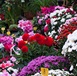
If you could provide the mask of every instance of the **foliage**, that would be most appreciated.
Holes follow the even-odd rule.
[[[42,9],[40,8],[46,6],[47,6],[47,7],[51,5],[57,5],[57,0],[29,0],[29,4],[28,2],[27,7],[28,11],[30,11],[34,13],[35,14]]]

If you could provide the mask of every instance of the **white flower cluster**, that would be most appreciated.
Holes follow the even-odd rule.
[[[61,22],[65,22],[65,19],[63,15],[62,20],[60,15],[63,14],[63,12],[66,12],[67,11],[67,8],[61,10],[56,10],[53,13],[50,14],[50,18],[51,18],[51,25],[56,25],[58,22],[56,22],[56,20],[60,20]],[[73,16],[68,13],[68,14],[67,13],[65,14],[66,15],[66,18],[71,18]],[[57,18],[52,18],[57,15]],[[61,19],[61,20],[60,19]]]
[[[62,70],[58,69],[54,70],[52,69],[50,70],[49,71],[49,75],[47,76],[65,76],[69,75],[67,76],[71,75],[73,74],[71,74],[67,71]],[[41,76],[41,74],[39,73],[34,74],[36,75],[30,75],[33,76]]]
[[[65,43],[62,49],[62,55],[63,53],[65,57],[67,53],[70,53],[76,51],[77,53],[77,30],[76,30],[71,34],[69,34]]]

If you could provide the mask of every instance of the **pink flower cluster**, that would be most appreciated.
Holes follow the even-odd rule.
[[[18,27],[22,29],[25,33],[29,33],[33,31],[33,23],[32,25],[31,21],[27,20],[19,20],[18,25]]]
[[[70,24],[72,22],[77,21],[77,17],[73,17],[73,18],[66,20],[67,21],[63,24],[65,25]]]
[[[7,62],[2,62],[0,65],[0,70],[1,68],[0,72],[0,76],[16,76],[16,75],[18,71],[17,69],[12,68],[14,65],[15,60],[16,62],[16,58],[15,57],[11,57],[10,60],[6,61]],[[12,72],[12,73],[9,72],[13,71]]]
[[[41,10],[42,14],[47,14],[52,12],[58,9],[60,10],[66,8],[62,6],[51,6],[49,7],[41,7]]]
[[[15,66],[14,65],[14,64],[10,62],[12,61],[7,61],[6,64],[4,61],[1,65],[0,63],[0,68],[5,69],[9,67]]]
[[[2,36],[0,39],[0,43],[2,43],[4,45],[8,45],[13,43],[13,38],[10,36]]]

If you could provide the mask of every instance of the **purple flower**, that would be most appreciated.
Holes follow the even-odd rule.
[[[68,64],[69,63],[67,59],[61,56],[42,56],[37,58],[36,58],[32,60],[32,61],[28,63],[28,65],[24,67],[21,71],[22,72],[18,72],[20,73],[16,76],[25,76],[31,74],[33,74],[39,71],[40,67],[44,67],[50,68],[50,67],[52,63],[52,67],[53,65],[57,67],[58,65],[58,64],[62,63],[64,66],[64,64]],[[42,66],[42,65],[43,65],[44,66]]]

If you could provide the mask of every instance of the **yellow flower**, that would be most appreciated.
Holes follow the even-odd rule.
[[[10,35],[13,37],[15,37],[15,34]]]
[[[10,35],[12,33],[9,31],[7,31],[7,35]]]
[[[37,27],[32,28],[34,29],[35,32],[37,29]]]
[[[1,30],[4,31],[5,29],[5,27],[2,27]]]

